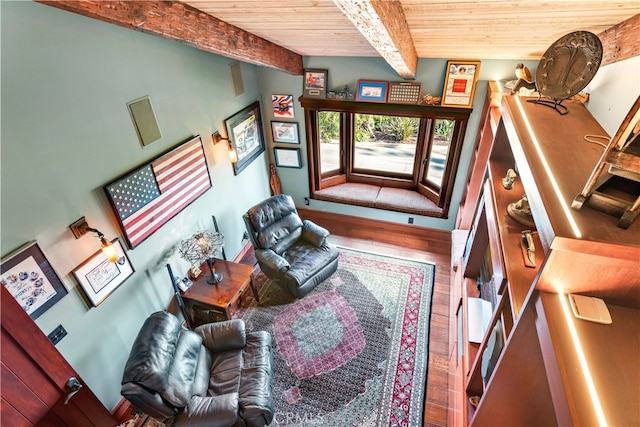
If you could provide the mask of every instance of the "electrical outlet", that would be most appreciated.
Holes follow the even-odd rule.
[[[409,217],[408,220],[408,224],[412,224],[414,223],[414,219],[413,217]]]
[[[62,325],[58,325],[52,332],[48,334],[48,337],[51,342],[55,345],[63,338],[67,335],[67,331],[65,329]]]
[[[310,200],[309,197],[305,197],[304,200],[304,204],[308,206],[310,204]]]

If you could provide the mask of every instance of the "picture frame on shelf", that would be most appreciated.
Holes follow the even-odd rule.
[[[303,97],[308,98],[326,98],[328,70],[324,69],[304,69],[303,92]]]
[[[237,162],[233,163],[234,175],[238,175],[242,171],[265,150],[265,144],[263,136],[261,115],[260,114],[260,103],[257,101],[247,107],[227,118],[224,122],[230,144],[235,149],[237,156]]]
[[[481,61],[453,61],[449,60],[447,65],[441,105],[452,107],[472,107]]]
[[[381,81],[359,80],[358,79],[356,91],[356,101],[380,103],[385,103],[387,98],[388,82]]]
[[[273,113],[274,117],[281,118],[294,118],[293,97],[292,95],[272,95],[272,99]]]
[[[2,259],[0,266],[0,280],[3,285],[32,319],[36,319],[69,293],[58,275],[49,262],[44,253],[36,241],[30,241]]]
[[[274,147],[274,156],[276,167],[298,168],[298,169],[302,167],[301,157],[301,153],[300,149],[296,148],[286,148]]]
[[[274,143],[300,144],[299,137],[298,122],[288,122],[272,121],[271,124],[273,140]]]
[[[74,269],[72,273],[82,290],[84,295],[91,306],[96,307],[100,304],[113,292],[132,275],[135,271],[126,254],[123,246],[119,238],[115,238],[111,243],[115,249],[119,259],[115,262],[110,262],[103,253],[101,249],[96,252],[88,259]]]
[[[387,101],[388,103],[407,104],[418,104],[421,99],[421,83],[411,82],[389,82]]]

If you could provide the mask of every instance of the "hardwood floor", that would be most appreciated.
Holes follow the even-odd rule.
[[[436,265],[431,318],[429,345],[429,363],[428,367],[424,414],[424,427],[436,427],[447,426],[449,361],[449,290],[450,268],[450,250],[426,251],[414,248],[403,247],[373,240],[348,237],[332,234],[330,238],[331,243],[342,246],[433,263]]]

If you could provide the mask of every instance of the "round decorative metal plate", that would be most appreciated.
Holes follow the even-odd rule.
[[[595,34],[585,31],[576,31],[563,36],[551,45],[544,54],[541,59],[536,72],[536,86],[539,93],[544,96],[557,100],[562,100],[570,97],[578,93],[585,88],[595,75],[601,63],[603,51],[601,42]]]

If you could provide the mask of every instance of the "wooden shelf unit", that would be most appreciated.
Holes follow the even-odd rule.
[[[584,135],[607,135],[582,104],[568,101],[569,114],[561,116],[553,110],[517,97],[494,93],[500,86],[489,84],[487,102],[499,95],[502,100],[501,115],[496,122],[495,109],[486,108],[482,128],[495,121],[491,139],[480,137],[474,164],[468,178],[467,197],[458,216],[458,227],[468,226],[469,232],[459,271],[452,275],[451,327],[458,331],[450,363],[451,374],[450,396],[459,400],[450,405],[449,415],[453,425],[592,425],[604,421],[613,425],[628,425],[640,419],[637,396],[640,386],[640,350],[640,221],[625,230],[617,227],[617,218],[591,209],[571,210],[571,201],[580,192],[604,148],[584,141]],[[471,343],[468,338],[468,305],[465,299],[474,296],[485,252],[489,252],[497,298],[491,320],[481,344]],[[534,219],[535,268],[525,267],[520,247],[523,231],[530,228],[513,220],[507,213],[507,207],[525,194],[530,202]],[[575,318],[570,311],[567,293],[578,293],[604,299],[614,318],[612,325],[603,325]],[[494,328],[499,322],[502,327],[502,349],[489,358]],[[512,190],[505,189],[501,181],[510,167],[516,169],[518,176]],[[576,369],[580,347],[584,351],[587,370]],[[587,393],[589,371],[599,400]],[[607,350],[615,349],[616,367],[612,368],[606,357]],[[490,358],[494,364],[492,375],[482,374]],[[480,396],[480,402],[476,409],[469,402],[470,396]],[[600,420],[596,414],[597,400],[601,404]],[[634,334],[633,339],[625,338],[625,332]]]

